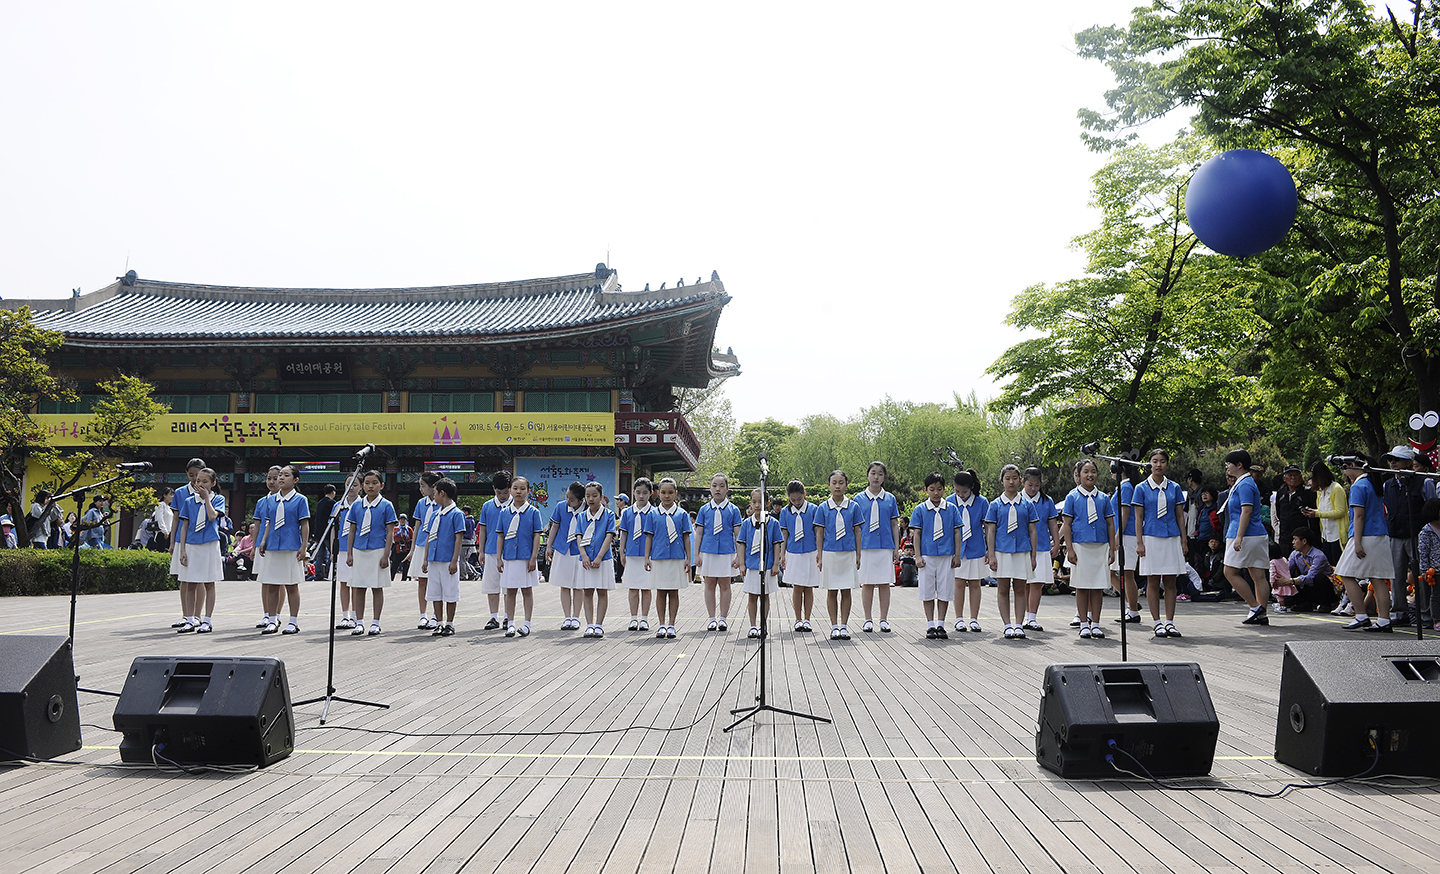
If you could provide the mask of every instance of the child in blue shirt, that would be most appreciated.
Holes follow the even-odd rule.
[[[742,518],[738,508],[728,501],[728,476],[715,473],[710,484],[711,501],[701,506],[694,524],[694,529],[699,539],[698,552],[699,572],[704,581],[706,606],[709,616],[708,631],[726,631],[731,598],[731,585],[734,573],[743,567],[737,539]]]
[[[632,490],[635,498],[633,505],[624,510],[617,522],[621,547],[618,551],[623,569],[622,580],[627,589],[631,616],[629,630],[649,631],[648,617],[653,585],[650,579],[650,571],[645,567],[646,531],[654,529],[650,517],[654,510],[650,503],[651,481],[642,476],[634,481]]]
[[[608,605],[608,591],[615,589],[615,581],[611,548],[615,533],[615,518],[613,512],[604,506],[602,486],[597,482],[589,482],[585,488],[586,511],[575,518],[579,533],[580,567],[577,573],[577,586],[583,590],[583,605],[587,626],[584,636],[588,638],[600,638],[604,636],[603,621]]]
[[[981,633],[978,616],[982,598],[983,580],[989,575],[986,540],[983,523],[990,503],[980,492],[979,476],[973,469],[955,472],[953,479],[953,492],[947,501],[955,506],[960,528],[960,538],[957,542],[958,565],[954,571],[955,631]],[[967,627],[963,616],[968,594],[969,622]]]
[[[1023,594],[1035,568],[1036,517],[1033,506],[1020,496],[1021,474],[1017,465],[1007,464],[1002,468],[1001,477],[1003,494],[989,504],[985,519],[985,530],[987,541],[987,564],[997,577],[997,596],[1000,613],[1005,624],[1004,635],[1005,639],[1025,639],[1022,616],[1026,602]],[[1011,625],[1011,585],[1019,581],[1015,603],[1015,623]]]
[[[500,601],[504,590],[499,563],[497,559],[501,535],[500,518],[504,509],[508,506],[513,478],[509,472],[502,470],[492,475],[491,484],[495,491],[494,497],[482,505],[479,515],[476,538],[481,554],[481,590],[486,595],[491,616],[483,630],[495,630],[508,623],[508,612],[502,618]]]
[[[175,535],[179,522],[181,507],[193,494],[193,485],[200,470],[207,467],[202,459],[192,458],[187,465],[188,484],[175,490],[170,499],[171,520],[170,563],[169,574],[179,579],[181,568],[179,561],[178,539]],[[199,613],[200,606],[190,602],[189,597],[190,593],[185,586],[179,585],[182,609],[182,618],[170,626],[181,633],[189,633],[183,630],[186,626],[197,627],[198,623],[191,623],[191,618]]]
[[[1103,638],[1105,634],[1100,622],[1104,590],[1109,587],[1109,568],[1114,560],[1116,533],[1113,508],[1109,498],[1097,488],[1098,467],[1094,459],[1084,458],[1074,467],[1078,486],[1066,496],[1063,507],[1061,536],[1066,544],[1067,558],[1071,566],[1071,586],[1075,590],[1077,613],[1081,620],[1079,636],[1084,639]]]
[[[434,631],[440,628],[440,622],[431,609],[431,603],[427,596],[428,582],[424,568],[428,551],[429,517],[438,506],[434,488],[441,476],[433,471],[425,471],[420,474],[419,485],[421,497],[413,508],[415,539],[412,554],[421,557],[420,571],[413,576],[416,581],[420,616],[416,629]]]
[[[529,483],[527,477],[517,476],[512,481],[510,488],[510,504],[501,512],[498,524],[501,540],[498,547],[497,558],[505,591],[505,611],[512,618],[504,631],[507,637],[518,635],[524,638],[530,634],[533,611],[533,588],[538,582],[538,563],[541,535],[545,522],[539,510],[529,499]],[[522,593],[524,618],[518,628],[514,621],[517,593]]]
[[[818,507],[808,504],[803,483],[792,479],[787,485],[788,504],[779,513],[780,524],[785,535],[780,561],[783,581],[792,587],[792,603],[795,619],[794,632],[810,632],[815,587],[819,584],[818,548],[815,533],[815,515]]]
[[[558,502],[550,519],[546,547],[547,560],[549,564],[548,582],[559,589],[560,601],[564,617],[560,630],[574,630],[580,628],[579,611],[579,598],[576,580],[580,562],[578,542],[579,530],[575,520],[583,513],[585,486],[578,481],[572,481],[567,490],[564,502]]]
[[[427,579],[427,597],[432,603],[437,621],[444,612],[445,618],[432,633],[433,637],[453,636],[459,590],[459,566],[467,525],[463,513],[455,503],[458,492],[456,484],[448,478],[440,478],[434,485],[435,506],[428,513],[426,558],[422,566],[422,573]]]
[[[1167,479],[1169,456],[1164,449],[1155,449],[1150,455],[1151,475],[1134,488],[1132,499],[1137,526],[1137,552],[1139,556],[1139,573],[1147,578],[1147,599],[1154,624],[1155,638],[1182,637],[1174,622],[1177,593],[1176,577],[1187,578],[1186,560],[1188,553],[1188,543],[1185,536],[1185,497],[1180,485]],[[1162,622],[1159,612],[1159,596],[1163,588],[1165,596],[1166,618]]]
[[[1036,517],[1036,558],[1034,572],[1026,587],[1026,610],[1022,630],[1044,631],[1038,621],[1038,611],[1044,586],[1055,582],[1053,559],[1059,556],[1059,540],[1060,514],[1054,502],[1042,489],[1043,477],[1042,471],[1036,467],[1029,467],[1024,471],[1022,496],[1031,505]]]
[[[962,527],[956,506],[945,499],[945,478],[937,473],[930,473],[923,482],[928,499],[916,506],[911,515],[909,525],[911,541],[916,548],[917,589],[927,618],[926,639],[949,639],[945,625],[947,608],[955,590],[954,570],[959,563],[956,552],[956,538]]]
[[[865,617],[862,632],[873,632],[872,610],[875,593],[879,591],[881,632],[889,633],[888,612],[892,587],[895,581],[895,563],[899,560],[900,522],[897,500],[883,488],[888,472],[883,462],[873,461],[867,469],[867,488],[854,498],[861,523],[861,567],[857,570],[862,589],[862,604]]]
[[[360,628],[356,613],[352,609],[350,582],[354,569],[340,558],[349,551],[350,535],[347,519],[350,507],[359,499],[361,484],[358,477],[349,479],[344,493],[334,504],[330,512],[331,537],[335,539],[332,552],[332,570],[335,576],[343,619],[336,625],[337,630]]]
[[[1116,622],[1138,623],[1140,619],[1137,582],[1136,577],[1139,561],[1133,501],[1135,487],[1144,477],[1143,470],[1137,465],[1114,462],[1110,470],[1119,482],[1116,493],[1111,498],[1112,505],[1117,513],[1117,525],[1120,529],[1117,560],[1112,570],[1121,577],[1116,589],[1122,589],[1126,610]]]
[[[295,486],[298,481],[298,470],[292,465],[284,465],[277,473],[277,491],[272,500],[266,525],[257,551],[264,559],[261,568],[261,583],[270,585],[272,601],[267,612],[273,613],[277,621],[266,626],[262,634],[276,633],[280,608],[280,587],[284,587],[284,593],[290,608],[289,620],[282,633],[288,635],[299,633],[300,584],[304,581],[307,557],[305,548],[309,541],[310,513],[307,499],[296,491]]]
[[[189,603],[193,609],[187,625],[177,630],[182,633],[190,632],[209,633],[213,630],[212,620],[215,601],[215,582],[224,579],[222,558],[220,553],[218,519],[225,510],[225,498],[213,492],[217,477],[213,470],[204,468],[197,473],[191,494],[181,506],[177,540],[179,544],[180,585],[190,587]],[[200,605],[204,601],[203,615]]]
[[[674,479],[668,477],[661,480],[658,489],[661,504],[646,522],[651,526],[647,533],[645,563],[651,574],[651,581],[656,590],[657,638],[673,639],[676,635],[674,624],[678,616],[679,594],[689,583],[689,570],[694,563],[693,525],[688,513],[677,503],[678,487]]]
[[[378,470],[367,470],[360,477],[365,496],[351,504],[345,520],[349,537],[346,550],[346,566],[351,568],[350,587],[355,606],[356,624],[351,636],[366,635],[363,620],[367,590],[374,589],[374,611],[368,636],[381,634],[380,620],[384,601],[384,589],[390,584],[389,561],[398,519],[392,503],[381,495],[385,480]]]
[[[848,485],[848,475],[837,469],[829,476],[830,499],[817,507],[813,526],[821,549],[817,554],[817,565],[820,571],[821,585],[827,592],[827,608],[832,624],[830,640],[849,640],[848,619],[861,561],[860,549],[862,520],[859,515],[857,505],[845,495]]]
[[[765,511],[761,489],[752,490],[749,507],[750,513],[743,522],[737,541],[745,556],[746,571],[743,589],[748,596],[748,610],[751,626],[748,637],[754,639],[761,637],[760,622],[765,621],[766,617],[757,618],[761,596],[778,592],[778,552],[785,539],[778,521]]]
[[[1397,576],[1384,511],[1382,495],[1365,471],[1363,461],[1346,463],[1344,474],[1351,483],[1348,493],[1349,515],[1349,539],[1335,568],[1356,611],[1353,621],[1342,628],[1349,631],[1393,633],[1391,610],[1391,592],[1392,576]],[[1366,602],[1357,582],[1363,578],[1369,578],[1378,616],[1372,621],[1365,611]]]
[[[1266,572],[1269,566],[1269,539],[1260,517],[1263,501],[1249,469],[1252,462],[1248,450],[1236,449],[1225,455],[1226,473],[1236,479],[1221,510],[1227,517],[1227,538],[1224,559],[1226,578],[1251,609],[1243,624],[1268,626],[1267,606],[1270,594],[1270,586]]]

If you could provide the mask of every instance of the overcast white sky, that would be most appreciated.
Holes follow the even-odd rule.
[[[60,297],[105,286],[129,266],[145,278],[229,285],[363,287],[499,281],[588,271],[607,254],[629,290],[720,274],[731,296],[717,341],[739,355],[745,373],[728,387],[740,421],[828,412],[844,416],[883,397],[947,401],[953,392],[995,394],[983,371],[1016,336],[1003,322],[1012,295],[1032,284],[1078,276],[1084,261],[1067,243],[1097,220],[1087,207],[1089,177],[1101,163],[1080,144],[1076,109],[1101,106],[1109,72],[1075,56],[1073,34],[1091,24],[1125,22],[1137,0],[1037,0],[1028,3],[746,4],[5,3],[0,9],[0,228],[9,297]]]

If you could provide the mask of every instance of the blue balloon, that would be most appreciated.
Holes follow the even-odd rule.
[[[1234,257],[1245,257],[1266,251],[1282,240],[1293,223],[1298,206],[1296,186],[1290,173],[1279,160],[1261,151],[1242,149],[1223,152],[1205,162],[1192,176],[1186,192],[1186,215],[1191,228],[1203,243],[1215,252]]]

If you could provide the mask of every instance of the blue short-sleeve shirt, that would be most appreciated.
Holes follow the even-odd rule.
[[[1094,495],[1089,498],[1077,487],[1067,495],[1064,501],[1063,514],[1071,519],[1071,535],[1075,543],[1109,543],[1109,529],[1106,519],[1113,520],[1114,512],[1110,497],[1106,495],[1097,488]],[[1093,523],[1089,521],[1089,499],[1094,501],[1096,512],[1096,519]]]
[[[651,518],[655,512],[654,506],[648,506],[642,511],[633,506],[628,507],[623,511],[618,521],[618,530],[617,537],[624,536],[624,554],[628,557],[643,557],[645,550],[645,533],[653,530],[653,522]]]
[[[455,535],[465,533],[466,524],[463,513],[458,506],[452,503],[449,507],[442,508],[437,504],[429,513],[427,548],[427,561],[447,564],[455,559]]]
[[[909,528],[918,530],[912,542],[918,545],[918,553],[923,556],[953,556],[956,552],[956,529],[960,527],[959,515],[954,505],[947,501],[942,501],[938,509],[927,500],[914,507],[910,518]],[[935,530],[937,516],[939,520],[940,536],[936,539]]]
[[[817,506],[814,522],[815,526],[823,528],[822,549],[827,552],[841,552],[854,551],[857,545],[855,527],[861,524],[858,512],[858,506],[855,501],[847,499],[843,505],[836,506],[832,499]],[[841,535],[837,536],[837,518]]]
[[[947,499],[956,508],[957,524],[961,529],[957,552],[963,559],[985,558],[987,549],[983,526],[989,503],[983,495],[973,494],[968,502],[962,500],[953,492]],[[968,516],[969,526],[965,525]]]
[[[432,498],[422,496],[413,509],[413,521],[415,528],[415,541],[414,546],[417,552],[425,551],[428,542],[429,516],[439,505]]]
[[[1128,479],[1122,481],[1116,494],[1112,498],[1117,514],[1127,508],[1132,508],[1134,496],[1134,486]],[[1136,532],[1135,525],[1135,516],[1133,510],[1126,514],[1126,522],[1122,534],[1130,536],[1134,536]]]
[[[1253,507],[1248,527],[1242,536],[1267,536],[1261,517],[1260,510],[1262,502],[1258,489],[1252,477],[1247,474],[1238,479],[1230,490],[1226,505],[1227,515],[1227,539],[1233,539],[1239,535],[1239,521],[1244,506],[1248,505]],[[1383,513],[1381,522],[1383,534]]]
[[[181,521],[185,526],[185,542],[189,545],[198,545],[219,541],[218,516],[214,519],[205,519],[207,515],[199,498],[192,493],[181,507]],[[225,499],[219,493],[211,493],[210,504],[219,513],[225,511]],[[200,526],[197,531],[196,525],[198,521]]]
[[[1132,495],[1132,507],[1141,508],[1135,512],[1144,512],[1143,526],[1146,537],[1180,537],[1181,531],[1178,516],[1184,505],[1184,494],[1179,484],[1166,479],[1163,487],[1157,486],[1151,478],[1147,478],[1138,486],[1134,488]],[[1163,491],[1167,504],[1166,517],[1158,517],[1159,499]]]
[[[486,533],[482,551],[485,555],[498,555],[498,547],[501,531],[499,524],[502,511],[510,505],[508,501],[502,503],[493,497],[482,506],[478,525],[484,526]]]
[[[1049,552],[1052,546],[1049,524],[1051,519],[1057,519],[1060,514],[1054,501],[1047,495],[1039,492],[1033,499],[1022,490],[1021,495],[1031,505],[1036,517],[1036,551]]]
[[[352,522],[357,533],[354,548],[361,551],[383,549],[386,544],[386,527],[399,521],[391,502],[382,497],[375,505],[369,507],[370,525],[368,532],[364,534],[359,533],[363,526],[367,508],[363,499],[359,499],[352,503],[346,515],[346,530]]]
[[[883,489],[878,497],[874,496],[866,488],[851,500],[857,507],[857,518],[861,526],[861,549],[894,549],[896,545],[892,529],[892,520],[899,518],[898,505],[895,497]],[[872,531],[872,521],[876,525]]]
[[[693,525],[689,515],[677,502],[668,513],[663,507],[656,507],[647,522],[650,527],[649,533],[653,535],[651,545],[651,560],[673,560],[686,558],[686,539],[692,537]],[[672,520],[677,536],[672,543],[669,537],[669,526],[666,521],[667,517]]]
[[[278,493],[273,496],[269,515],[270,525],[266,547],[266,551],[297,551],[305,547],[301,535],[301,521],[308,519],[310,515],[308,500],[297,491],[293,490],[287,497]],[[281,519],[281,509],[282,503],[284,515]]]
[[[805,501],[799,511],[788,503],[781,511],[779,519],[781,527],[785,534],[785,542],[787,554],[810,554],[815,552],[817,548],[814,530],[817,507]]]
[[[577,541],[581,555],[593,562],[601,557],[607,534],[612,533],[615,529],[615,517],[612,511],[602,507],[596,515],[592,515],[588,510],[575,517],[575,525],[579,533]]]
[[[497,549],[503,549],[503,558],[507,561],[528,561],[534,549],[534,538],[546,525],[543,516],[534,504],[527,502],[524,508],[516,508],[513,503],[507,503],[500,511],[496,523]],[[511,522],[517,515],[519,519],[514,537],[509,536]]]
[[[746,568],[752,570],[760,570],[761,551],[764,553],[765,563],[764,569],[768,571],[774,567],[777,551],[773,545],[784,540],[784,534],[777,520],[767,514],[764,530],[763,545],[759,551],[755,551],[755,540],[760,531],[752,516],[747,516],[741,526],[740,534],[737,539],[745,553]]]
[[[728,500],[717,508],[712,501],[701,506],[694,523],[694,528],[699,538],[700,552],[710,554],[734,554],[735,542],[738,535],[738,527],[742,521],[739,509]],[[719,532],[715,532],[717,515],[719,519]]]
[[[1360,534],[1365,537],[1388,535],[1388,530],[1384,515],[1383,498],[1375,488],[1367,474],[1356,480],[1348,492],[1349,518],[1349,537],[1353,538],[1356,534],[1354,522],[1356,507],[1361,507],[1364,512],[1363,529]]]
[[[1027,553],[1031,551],[1029,525],[1037,520],[1034,506],[1018,493],[1014,502],[1007,502],[1003,495],[990,502],[986,512],[985,522],[995,525],[995,552],[1014,553]],[[1014,531],[1009,531],[1009,516],[1012,506],[1015,510],[1017,524]]]

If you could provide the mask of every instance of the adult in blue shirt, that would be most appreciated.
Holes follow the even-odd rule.
[[[1250,472],[1251,458],[1247,450],[1237,449],[1225,455],[1226,474],[1235,478],[1224,507],[1227,523],[1224,563],[1226,578],[1251,609],[1243,624],[1268,626],[1267,606],[1270,594],[1270,586],[1266,572],[1269,565],[1269,538],[1260,517],[1261,498],[1259,490]],[[1259,573],[1249,573],[1254,568]]]
[[[1393,633],[1391,618],[1390,574],[1395,570],[1382,497],[1366,472],[1363,457],[1346,463],[1343,472],[1351,484],[1348,493],[1350,522],[1348,542],[1335,569],[1357,611],[1353,621],[1343,629]],[[1365,612],[1365,600],[1358,583],[1358,579],[1369,579],[1378,615],[1373,622]]]
[[[109,513],[108,507],[109,501],[107,497],[101,496],[94,499],[91,505],[82,518],[82,522],[97,524],[82,531],[82,537],[81,546],[100,549],[110,549],[106,537],[109,527],[103,523],[107,520]]]

